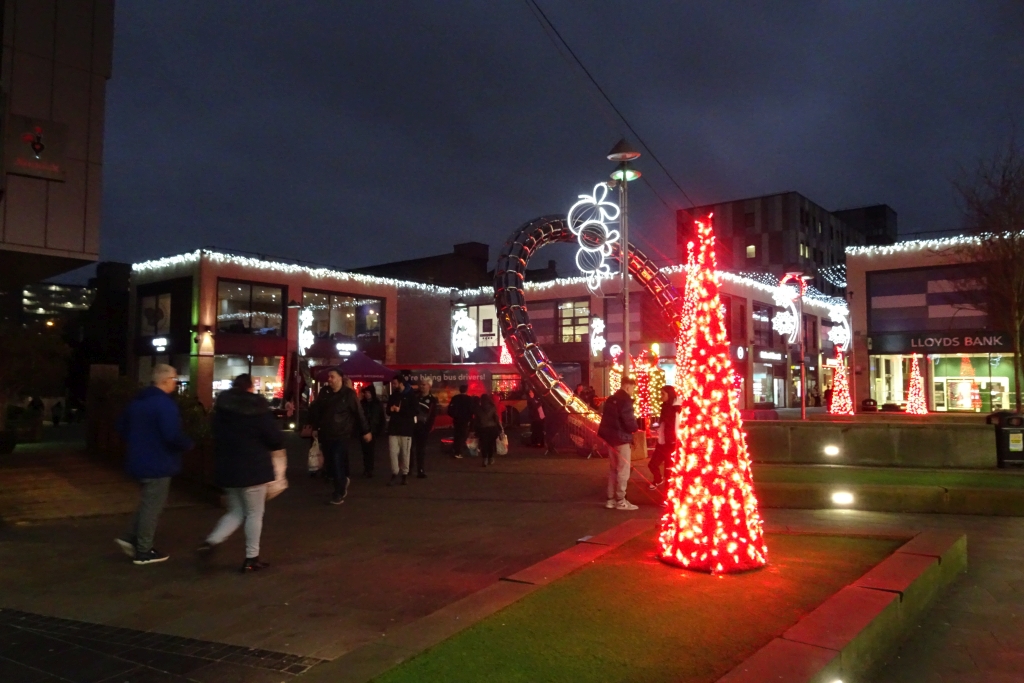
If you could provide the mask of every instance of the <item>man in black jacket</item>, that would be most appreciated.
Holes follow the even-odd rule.
[[[283,436],[273,417],[266,399],[261,395],[252,393],[253,385],[250,375],[242,374],[234,379],[231,389],[220,394],[215,403],[213,415],[213,428],[215,444],[215,483],[225,490],[228,509],[208,536],[199,551],[210,551],[225,540],[244,523],[246,542],[246,557],[241,572],[247,573],[268,567],[259,559],[262,525],[268,483],[276,479],[270,451],[284,449]]]
[[[627,511],[639,508],[625,499],[631,466],[631,450],[633,435],[639,429],[634,413],[633,396],[636,386],[635,380],[631,377],[623,377],[620,389],[607,399],[604,405],[602,419],[597,434],[611,446],[609,454],[609,471],[606,508]]]
[[[364,442],[372,441],[369,425],[354,390],[345,386],[342,374],[337,369],[331,369],[328,374],[328,386],[322,389],[310,409],[310,420],[324,456],[334,477],[334,492],[329,503],[336,505],[342,504],[347,494],[349,483],[349,441],[354,434],[360,434]]]
[[[418,386],[420,390],[416,394],[416,409],[415,426],[413,436],[413,450],[416,463],[418,478],[426,478],[425,463],[426,442],[435,422],[438,400],[431,393],[432,384],[430,380],[421,380]],[[415,393],[417,387],[414,381],[413,389]]]
[[[388,484],[390,486],[399,482],[399,476],[402,485],[406,485],[409,472],[410,460],[416,413],[416,399],[411,389],[404,384],[400,376],[394,378],[391,383],[391,391],[387,403],[387,429],[392,476]]]
[[[458,394],[452,397],[447,408],[447,415],[453,419],[453,453],[455,458],[462,458],[465,450],[470,423],[474,414],[474,401],[468,394],[468,385],[460,385]]]

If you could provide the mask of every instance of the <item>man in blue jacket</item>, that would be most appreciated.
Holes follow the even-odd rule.
[[[118,431],[126,445],[126,468],[129,474],[140,482],[141,494],[139,506],[128,531],[116,540],[124,552],[133,558],[133,564],[142,565],[165,561],[169,557],[152,547],[158,520],[167,499],[171,477],[181,471],[181,453],[192,448],[193,444],[183,431],[180,413],[171,395],[177,390],[177,373],[174,367],[164,364],[154,366],[152,374],[152,385],[140,391],[124,411],[118,422]]]
[[[609,454],[609,468],[606,508],[627,511],[638,510],[637,506],[629,502],[625,496],[631,468],[631,452],[633,433],[640,430],[634,414],[633,394],[636,388],[635,380],[631,377],[623,377],[621,384],[621,388],[609,397],[604,405],[602,419],[597,434],[611,446]]]

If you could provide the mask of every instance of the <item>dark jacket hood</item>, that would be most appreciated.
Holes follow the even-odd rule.
[[[215,410],[247,416],[260,415],[268,411],[270,406],[262,395],[235,389],[230,389],[218,395],[215,405]]]

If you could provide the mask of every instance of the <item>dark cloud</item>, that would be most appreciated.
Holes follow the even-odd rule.
[[[212,245],[353,266],[447,251],[456,241],[479,240],[497,247],[516,226],[537,215],[562,211],[611,169],[604,155],[624,129],[554,46],[524,2],[345,3],[325,2],[135,2],[117,4],[114,74],[108,88],[103,258],[135,260]],[[630,3],[545,0],[541,3],[561,32],[696,203],[795,189],[831,209],[883,201],[897,209],[903,231],[944,230],[959,225],[948,182],[958,167],[997,149],[1024,107],[1024,23],[1018,2],[678,3]],[[639,161],[649,184],[638,183],[633,192],[638,241],[666,257],[674,254],[673,209],[690,205],[647,155]]]

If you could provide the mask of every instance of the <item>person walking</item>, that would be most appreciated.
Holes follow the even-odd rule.
[[[413,432],[414,434],[416,408],[415,399],[410,388],[404,385],[399,375],[391,381],[391,391],[387,403],[387,430],[392,476],[387,485],[392,486],[399,482],[406,486],[409,472]]]
[[[631,450],[633,435],[639,429],[634,413],[633,397],[636,387],[635,379],[628,376],[622,379],[621,388],[606,400],[598,433],[610,446],[606,508],[628,511],[639,509],[625,498],[631,467]]]
[[[240,571],[247,574],[270,566],[260,560],[260,542],[268,484],[276,479],[270,451],[284,449],[284,439],[267,401],[262,395],[255,393],[250,374],[241,374],[233,380],[231,389],[220,393],[215,402],[212,421],[215,446],[214,461],[215,484],[225,490],[227,510],[199,548],[200,552],[208,553],[222,543],[244,523],[246,545],[245,558]]]
[[[682,404],[675,387],[671,385],[664,385],[661,390],[661,407],[657,431],[657,444],[648,464],[650,470],[652,474],[652,482],[649,488],[654,490],[667,480],[678,439],[679,416]]]
[[[534,447],[544,447],[544,439],[545,415],[541,401],[536,395],[533,389],[529,389],[527,397],[527,405],[530,417],[531,433],[531,438],[530,445]]]
[[[432,384],[430,380],[420,380],[419,385],[419,391],[415,394],[416,410],[413,438],[413,451],[415,458],[417,470],[417,478],[426,478],[425,464],[427,440],[433,428],[436,417],[438,400],[431,393]],[[415,391],[416,386],[415,381],[413,385]]]
[[[495,403],[492,394],[483,394],[476,409],[475,420],[481,458],[483,467],[493,465],[496,448],[496,442],[502,430]]]
[[[181,418],[177,405],[171,396],[177,389],[177,371],[171,365],[159,364],[152,369],[151,385],[138,393],[118,419],[117,430],[126,446],[126,471],[140,483],[140,502],[128,530],[115,540],[122,550],[133,559],[134,564],[143,565],[166,561],[170,557],[152,547],[159,518],[167,498],[172,477],[181,471],[181,453],[192,448],[194,444],[183,431]]]
[[[365,478],[372,478],[375,468],[377,443],[386,430],[386,419],[383,404],[377,396],[373,383],[367,383],[361,390],[361,406],[370,428],[371,440],[361,442]]]
[[[468,385],[460,385],[458,394],[452,397],[447,408],[447,415],[453,420],[453,454],[455,458],[462,458],[465,451],[470,424],[474,415],[474,401],[468,394]]]
[[[51,420],[54,427],[58,427],[60,423],[64,413],[63,403],[59,400],[51,406]]]
[[[310,421],[314,430],[313,434],[319,441],[326,465],[334,479],[334,491],[329,502],[334,505],[342,504],[347,494],[350,481],[349,472],[349,440],[356,434],[361,435],[364,442],[372,441],[369,425],[360,405],[358,397],[353,389],[344,385],[344,377],[339,370],[332,368],[328,373],[327,386],[321,390],[310,408]]]

